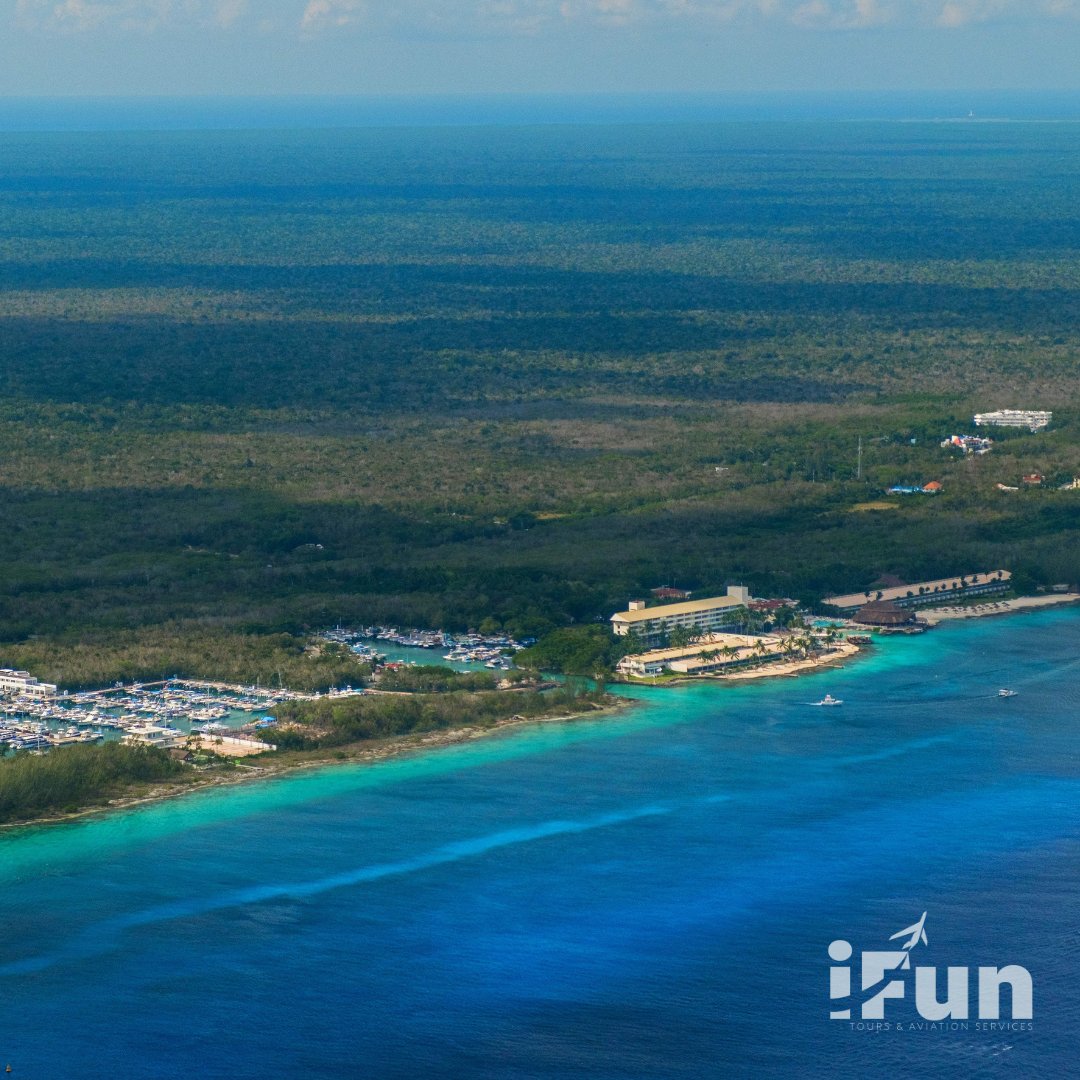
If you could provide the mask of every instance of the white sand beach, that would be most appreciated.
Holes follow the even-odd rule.
[[[919,620],[931,626],[947,620],[975,618],[1007,614],[1019,611],[1080,602],[1080,593],[1054,593],[1056,594],[1022,597],[974,605],[937,608],[919,612]]]

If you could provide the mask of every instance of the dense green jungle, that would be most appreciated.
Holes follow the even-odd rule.
[[[601,621],[648,587],[673,583],[705,595],[733,582],[812,603],[833,590],[862,589],[884,572],[910,580],[1007,567],[1023,587],[1080,582],[1080,491],[1060,489],[1080,473],[1077,361],[1080,331],[1080,127],[1071,123],[774,123],[0,135],[0,461],[5,549],[0,568],[0,662],[71,687],[175,673],[318,687],[349,679],[354,662],[340,650],[312,648],[309,633],[340,622],[497,629],[524,636]],[[1004,407],[1053,409],[1049,431],[996,431],[993,453],[975,458],[938,445],[947,435],[973,433],[972,412]],[[938,495],[885,496],[889,485],[943,483]]]

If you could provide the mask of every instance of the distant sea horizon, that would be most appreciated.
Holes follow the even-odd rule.
[[[477,94],[354,96],[0,97],[0,132],[303,129],[456,126],[501,126],[727,122],[958,121],[1080,122],[1080,91],[955,91],[570,94]]]

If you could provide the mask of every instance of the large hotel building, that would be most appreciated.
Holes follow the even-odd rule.
[[[627,611],[619,612],[610,617],[615,635],[624,636],[632,632],[646,642],[678,629],[686,629],[697,635],[717,632],[738,625],[740,612],[750,603],[749,589],[742,586],[730,586],[724,596],[651,607],[646,607],[644,601],[633,601]]]

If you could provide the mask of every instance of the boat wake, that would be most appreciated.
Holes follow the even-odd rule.
[[[646,818],[674,813],[679,807],[674,804],[653,804],[634,809],[575,820],[558,819],[451,843],[409,859],[360,867],[343,873],[303,882],[260,885],[208,897],[174,902],[130,913],[89,926],[67,946],[51,953],[0,964],[0,976],[32,974],[62,963],[86,959],[113,950],[127,931],[147,926],[280,899],[297,900],[390,877],[405,875],[479,856],[494,850],[562,835],[588,832]]]

